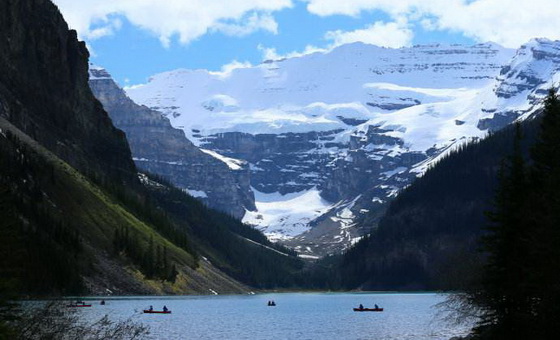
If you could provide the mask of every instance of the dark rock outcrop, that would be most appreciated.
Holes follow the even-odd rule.
[[[99,102],[94,97],[88,85],[88,52],[83,42],[78,41],[76,31],[70,30],[56,7],[48,0],[1,0],[0,5],[0,45],[2,46],[0,56],[0,115],[80,171],[101,179],[106,178],[127,183],[137,182],[136,172],[124,133],[114,127],[109,117]]]

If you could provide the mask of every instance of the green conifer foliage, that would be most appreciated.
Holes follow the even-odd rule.
[[[531,156],[534,162],[531,171],[531,192],[524,212],[529,219],[526,227],[533,229],[531,236],[531,248],[528,254],[532,262],[533,267],[528,283],[534,291],[532,313],[538,317],[533,320],[542,338],[556,338],[560,332],[560,279],[560,119],[560,100],[555,90],[551,89],[545,101],[540,138],[532,150]]]
[[[482,318],[479,324],[479,329],[493,329],[494,338],[509,338],[516,334],[521,334],[531,327],[529,323],[528,307],[531,303],[531,295],[526,282],[530,272],[531,268],[527,254],[529,250],[528,236],[530,232],[526,225],[525,210],[526,202],[529,189],[527,175],[527,171],[520,146],[521,138],[521,130],[518,124],[516,128],[516,137],[514,141],[514,153],[503,166],[501,177],[501,184],[495,199],[494,210],[488,214],[491,223],[488,229],[488,233],[483,239],[483,246],[488,255],[488,260],[484,270],[481,290],[474,294],[473,298],[482,309]]]
[[[467,294],[472,304],[481,310],[481,319],[478,324],[477,332],[482,339],[554,339],[560,334],[560,245],[560,150],[560,101],[555,90],[551,90],[545,100],[540,134],[538,140],[531,153],[532,165],[526,167],[519,149],[520,134],[517,136],[513,155],[508,161],[502,176],[501,184],[496,196],[494,209],[489,215],[491,223],[487,234],[483,239],[483,250],[489,255],[480,287],[475,288]]]

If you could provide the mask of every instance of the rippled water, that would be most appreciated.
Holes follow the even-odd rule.
[[[460,327],[443,322],[438,316],[438,310],[435,305],[444,300],[444,296],[433,294],[328,293],[285,293],[273,294],[214,296],[160,297],[127,297],[106,299],[106,306],[99,305],[99,300],[92,300],[93,306],[79,311],[87,318],[93,319],[108,314],[115,320],[128,318],[143,323],[151,328],[150,339],[313,339],[447,339],[468,333],[468,326]],[[371,307],[375,304],[385,308],[385,312],[355,312],[351,309],[361,303],[366,307]],[[168,315],[158,314],[143,314],[142,310],[150,305],[159,311],[165,304],[173,313]],[[267,307],[267,300],[275,300],[277,307]]]

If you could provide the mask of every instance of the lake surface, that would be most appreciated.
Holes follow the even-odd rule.
[[[150,339],[295,339],[301,340],[358,339],[413,339],[417,340],[430,339],[449,339],[454,336],[464,335],[468,333],[468,327],[447,324],[442,320],[435,305],[445,299],[443,295],[431,294],[355,293],[280,293],[272,294],[214,296],[161,297],[127,297],[106,299],[106,306],[99,305],[99,300],[92,300],[93,307],[80,310],[84,317],[93,319],[109,314],[114,320],[130,318],[149,326],[151,330]],[[384,308],[384,312],[355,312],[351,309],[361,303],[366,307],[372,307],[375,303]],[[173,314],[143,314],[142,310],[151,305],[157,310],[161,310],[165,304]],[[277,307],[267,307],[268,300],[275,300]]]

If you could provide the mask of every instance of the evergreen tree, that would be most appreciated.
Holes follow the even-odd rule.
[[[145,277],[151,278],[153,277],[155,273],[154,252],[154,244],[153,237],[151,234],[150,237],[149,244],[144,256],[144,263],[143,267],[147,269],[145,270],[144,274],[147,276]]]
[[[481,289],[477,290],[471,297],[481,307],[482,317],[479,323],[479,331],[486,331],[491,330],[492,338],[499,339],[510,339],[515,336],[519,336],[532,327],[529,322],[528,307],[531,303],[531,296],[527,282],[531,268],[527,255],[529,250],[528,237],[529,230],[527,229],[524,209],[526,205],[528,192],[528,183],[525,163],[521,151],[521,129],[517,124],[513,154],[503,166],[501,174],[501,184],[495,199],[494,210],[488,214],[490,221],[487,234],[483,239],[483,246],[488,255],[488,259],[484,272]]]
[[[480,336],[486,339],[554,339],[560,334],[560,231],[560,144],[560,103],[555,90],[550,90],[545,102],[539,138],[531,153],[532,164],[527,170],[519,149],[520,135],[518,131],[513,155],[510,159],[504,172],[496,198],[493,212],[489,214],[491,225],[483,241],[483,249],[489,254],[481,285],[466,294],[468,300],[483,313],[477,329]]]
[[[532,151],[533,164],[531,174],[532,189],[526,213],[530,218],[528,225],[534,227],[531,240],[532,246],[529,255],[534,265],[534,269],[531,276],[531,284],[535,293],[534,299],[535,305],[532,312],[539,317],[534,320],[542,338],[556,338],[560,332],[560,325],[558,321],[560,317],[560,162],[560,101],[555,90],[551,89],[545,101],[540,137]]]

